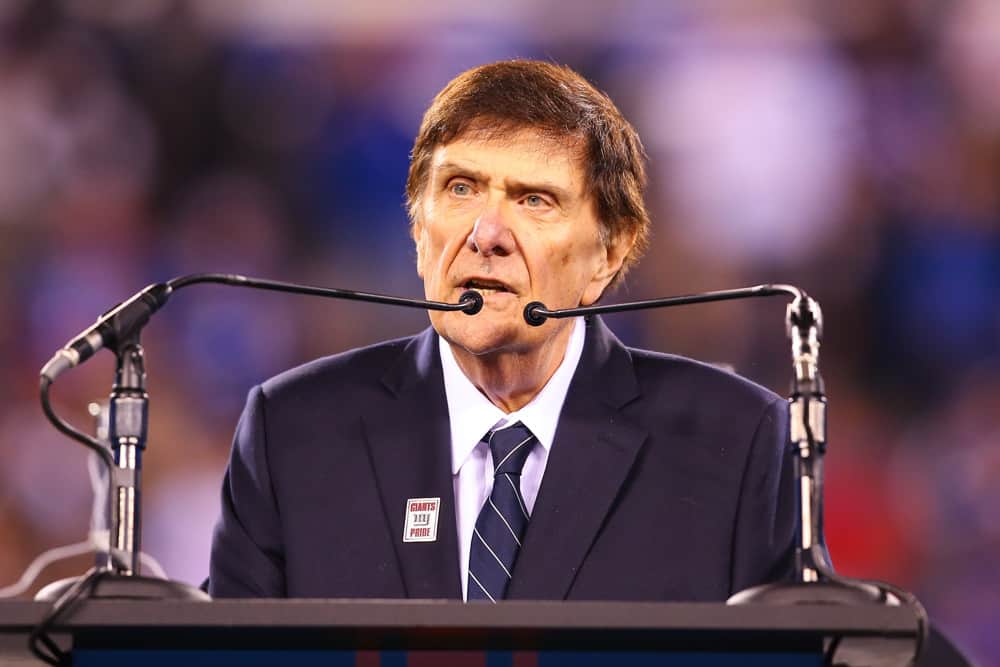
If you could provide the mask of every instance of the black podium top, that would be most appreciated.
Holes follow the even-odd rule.
[[[816,605],[806,606],[727,605],[694,603],[538,602],[507,601],[495,605],[426,600],[222,600],[207,602],[105,600],[84,602],[56,631],[72,635],[75,648],[265,649],[530,650],[674,651],[681,650],[792,650],[817,651],[836,637],[900,652],[912,651],[919,628],[913,612],[901,607]],[[13,601],[0,603],[0,632],[9,641],[15,636],[25,637],[49,607],[46,603]]]

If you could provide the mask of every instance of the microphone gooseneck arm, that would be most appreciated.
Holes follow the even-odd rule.
[[[750,287],[723,290],[616,304],[597,305],[555,310],[550,310],[541,302],[535,301],[526,305],[523,312],[524,319],[529,325],[540,326],[547,318],[563,318],[685,305],[749,298],[789,295],[796,299],[807,297],[804,291],[794,286],[782,284],[764,284]]]
[[[798,287],[785,284],[764,284],[749,287],[623,303],[551,310],[537,300],[524,307],[523,316],[528,325],[539,326],[547,319],[658,308],[759,297],[792,296],[786,311],[786,332],[790,340],[793,366],[792,390],[788,399],[790,422],[790,438],[796,454],[795,466],[799,501],[798,506],[800,527],[796,545],[796,577],[799,582],[816,582],[834,575],[831,568],[821,556],[827,552],[822,521],[823,458],[826,446],[826,399],[819,369],[819,350],[822,331],[822,314],[818,303]]]
[[[52,357],[41,370],[41,375],[53,381],[62,373],[84,362],[101,349],[116,349],[121,341],[129,338],[147,324],[151,316],[165,304],[175,290],[198,283],[214,283],[232,286],[376,303],[439,311],[461,311],[469,315],[476,315],[483,307],[483,296],[474,290],[466,290],[456,304],[371,293],[254,278],[236,274],[201,273],[177,277],[166,282],[149,285],[138,293],[101,316],[95,323],[72,339]]]
[[[458,304],[393,296],[381,294],[314,286],[249,277],[237,274],[202,273],[183,276],[169,280],[166,284],[171,291],[194,284],[203,283],[213,283],[241,287],[325,297],[339,299],[360,301],[439,311],[461,311],[471,315],[477,314],[483,306],[483,296],[474,290],[467,290],[461,295]]]

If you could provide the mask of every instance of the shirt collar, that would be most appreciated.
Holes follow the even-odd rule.
[[[475,387],[458,366],[449,343],[439,337],[439,347],[449,414],[452,444],[452,473],[457,474],[476,446],[488,431],[520,421],[530,430],[547,451],[551,449],[560,413],[583,350],[586,329],[582,318],[576,317],[563,359],[555,372],[539,393],[527,405],[509,415],[493,404]]]

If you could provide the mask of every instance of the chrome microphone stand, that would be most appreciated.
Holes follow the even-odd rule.
[[[799,517],[800,531],[796,562],[798,580],[802,582],[818,582],[820,578],[819,569],[813,558],[814,549],[826,550],[822,518],[823,458],[826,446],[826,401],[822,378],[819,371],[819,351],[822,332],[822,315],[818,302],[805,295],[800,295],[791,302],[786,308],[786,332],[790,340],[793,363],[793,378],[792,391],[789,401],[790,439],[796,455],[796,478],[799,483]]]
[[[845,578],[835,573],[829,558],[823,527],[823,459],[826,452],[827,438],[826,399],[823,380],[819,368],[820,344],[823,325],[822,312],[818,303],[799,289],[788,285],[772,285],[773,288],[796,295],[786,310],[786,332],[790,341],[793,367],[792,389],[789,398],[790,439],[794,454],[799,517],[799,528],[795,553],[795,581],[791,583],[780,582],[764,584],[737,593],[728,600],[729,605],[754,602],[777,603],[823,602],[900,604],[900,599],[890,588],[873,583]]]
[[[143,349],[139,339],[140,330],[136,330],[118,342],[114,349],[117,359],[115,379],[110,396],[108,434],[113,456],[113,465],[109,466],[109,485],[110,543],[106,559],[87,575],[56,581],[41,589],[36,596],[36,600],[57,601],[71,589],[86,582],[89,598],[171,599],[209,600],[207,593],[185,583],[166,579],[142,576],[140,565],[141,543],[141,481],[142,459],[147,444],[148,424],[148,399]]]
[[[819,305],[804,293],[789,286],[777,286],[800,292],[786,308],[786,329],[791,345],[793,368],[792,392],[789,398],[790,440],[794,449],[799,517],[799,528],[795,553],[795,581],[767,583],[737,593],[729,598],[728,604],[810,605],[815,604],[872,605],[907,606],[913,611],[917,622],[917,638],[915,646],[906,641],[883,639],[854,639],[846,641],[841,637],[832,637],[824,648],[825,664],[848,665],[913,665],[921,654],[929,632],[930,623],[923,605],[910,593],[889,583],[848,578],[836,573],[830,560],[823,529],[823,463],[827,442],[826,396],[819,368],[819,353],[823,322]]]
[[[115,458],[117,479],[112,500],[113,511],[112,532],[112,559],[120,574],[138,575],[141,533],[140,512],[140,480],[142,457],[146,447],[148,428],[148,396],[145,390],[144,352],[136,337],[135,341],[128,341],[119,352],[116,379],[110,399],[109,436]]]

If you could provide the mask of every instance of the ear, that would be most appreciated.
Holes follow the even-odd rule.
[[[599,299],[621,269],[625,260],[632,251],[636,238],[636,232],[619,234],[603,247],[603,252],[599,254],[596,270],[591,281],[585,289],[581,299],[581,306],[591,305]]]
[[[411,225],[411,235],[415,243],[416,255],[416,267],[417,273],[420,278],[424,278],[424,263],[426,256],[425,250],[426,244],[426,239],[425,230],[421,220],[416,216]]]

